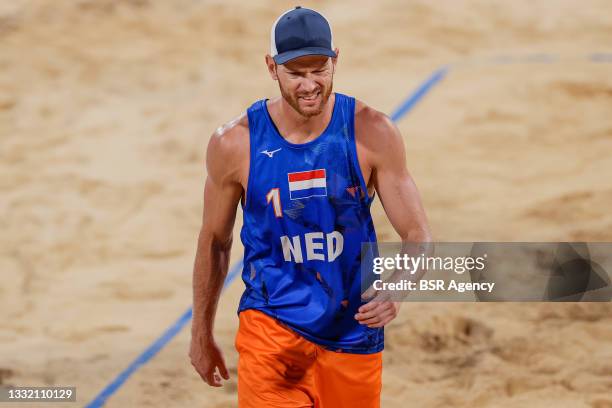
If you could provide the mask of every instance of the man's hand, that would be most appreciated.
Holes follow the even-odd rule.
[[[379,328],[384,326],[394,319],[398,314],[401,303],[388,300],[377,300],[376,298],[359,308],[355,318],[360,324],[364,324],[371,328]]]
[[[191,345],[189,354],[192,364],[203,380],[210,386],[218,387],[222,387],[221,377],[228,381],[229,375],[221,350],[212,339],[207,340],[198,335],[192,335]]]

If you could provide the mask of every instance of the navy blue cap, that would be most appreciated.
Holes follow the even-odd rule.
[[[319,13],[313,10],[298,6],[281,15],[272,26],[271,35],[271,55],[277,64],[283,64],[291,60],[302,56],[311,55],[321,55],[331,57],[336,57],[333,47],[331,28],[326,18]]]

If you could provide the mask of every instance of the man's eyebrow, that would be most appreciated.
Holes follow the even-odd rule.
[[[295,70],[291,69],[284,67],[286,68],[284,68],[287,73],[294,74],[301,74],[302,72],[298,70]],[[327,64],[325,64],[318,67],[315,67],[311,70],[316,71],[321,71],[327,68]]]

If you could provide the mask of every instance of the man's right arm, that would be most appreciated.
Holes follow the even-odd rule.
[[[214,341],[213,328],[217,305],[223,284],[228,270],[232,240],[232,232],[234,226],[237,206],[243,193],[243,187],[245,178],[245,167],[248,175],[248,126],[244,116],[213,133],[209,142],[206,157],[207,176],[204,189],[204,206],[202,224],[199,235],[193,273],[193,305],[192,336],[190,355],[192,364],[206,383],[212,386],[221,386],[219,374],[225,379],[229,377],[221,351]]]

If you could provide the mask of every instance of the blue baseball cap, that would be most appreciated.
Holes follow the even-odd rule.
[[[330,25],[327,19],[319,13],[313,10],[297,6],[281,15],[274,23],[271,30],[271,55],[277,64],[283,64],[293,59],[308,55],[321,55],[331,57],[337,56],[333,49],[332,34]]]

